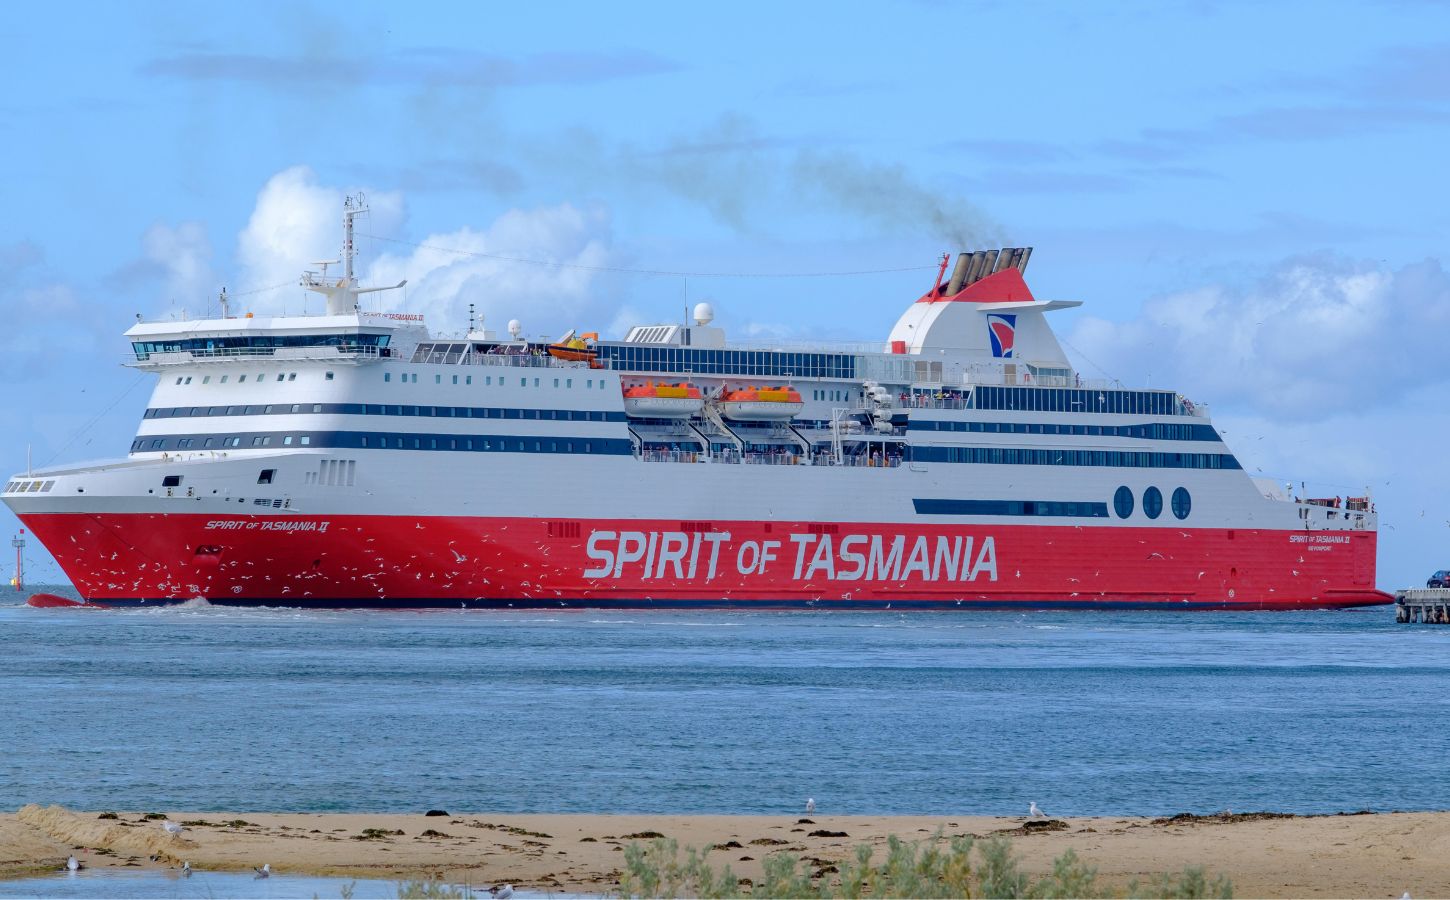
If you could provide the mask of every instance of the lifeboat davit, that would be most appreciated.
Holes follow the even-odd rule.
[[[737,421],[780,421],[792,419],[803,409],[804,404],[798,391],[792,387],[751,387],[723,392],[720,399],[721,411],[725,417]]]
[[[699,389],[691,384],[682,382],[674,385],[654,383],[625,388],[623,402],[626,415],[636,418],[686,419],[699,413],[705,402]]]

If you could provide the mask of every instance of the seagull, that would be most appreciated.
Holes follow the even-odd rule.
[[[259,879],[270,877],[271,872],[270,869],[270,865],[269,863],[260,868],[254,868],[256,875],[255,877]]]
[[[181,825],[169,820],[163,820],[162,825],[165,830],[170,834],[177,835],[184,831],[189,830]]]
[[[74,855],[68,856],[66,867],[69,872],[76,872],[83,868],[82,864],[78,860]]]
[[[1041,811],[1035,802],[1030,802],[1029,807],[1029,817],[1044,817],[1046,814]]]
[[[494,886],[489,889],[489,894],[501,900],[509,900],[514,894],[514,887],[510,884],[506,884],[501,886]]]
[[[806,813],[811,814],[815,812],[816,807],[815,802],[813,798],[808,798],[806,805]]]
[[[182,877],[191,877],[192,869],[189,861],[184,861],[182,869]]]

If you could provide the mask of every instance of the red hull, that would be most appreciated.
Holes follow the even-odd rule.
[[[374,516],[280,517],[125,514],[48,514],[23,517],[86,599],[98,603],[175,602],[198,598],[227,603],[302,606],[396,607],[473,605],[642,607],[651,606],[1072,606],[1316,608],[1374,605],[1393,601],[1372,586],[1376,546],[1375,533],[1053,526],[976,526],[605,520],[546,521],[537,519]]]

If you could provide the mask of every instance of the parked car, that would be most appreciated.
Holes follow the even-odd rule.
[[[1427,588],[1450,588],[1450,570],[1437,570],[1427,582]]]

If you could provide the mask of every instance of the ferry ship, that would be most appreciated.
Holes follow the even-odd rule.
[[[93,605],[209,603],[310,607],[936,607],[1326,608],[1392,602],[1375,584],[1377,517],[1370,498],[1311,498],[1245,472],[1202,406],[1177,392],[1082,379],[1064,354],[1046,315],[1079,302],[1036,299],[1023,278],[1032,248],[974,251],[943,257],[933,286],[909,304],[884,342],[862,347],[749,347],[728,342],[708,303],[695,306],[691,322],[635,326],[620,341],[570,334],[557,342],[525,339],[516,320],[502,336],[473,321],[466,336],[434,336],[418,314],[363,311],[354,271],[353,219],[364,207],[350,198],[343,211],[343,254],[301,277],[302,287],[326,295],[325,315],[233,316],[223,294],[220,318],[133,324],[127,365],[159,376],[127,456],[15,474],[2,497]]]

